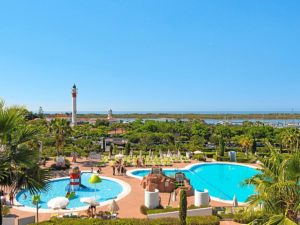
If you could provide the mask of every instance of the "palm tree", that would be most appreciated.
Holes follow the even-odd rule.
[[[296,224],[299,212],[300,198],[300,188],[299,184],[300,178],[300,153],[294,153],[286,157],[280,154],[274,149],[271,146],[271,156],[268,158],[264,158],[260,159],[262,163],[261,172],[246,181],[246,184],[251,184],[255,186],[256,194],[250,196],[248,200],[250,210],[262,205],[262,210],[268,217],[268,222],[265,224]]]
[[[36,207],[36,213],[37,217],[36,221],[38,224],[39,220],[39,207],[40,199],[40,195],[33,195],[32,198],[32,202]]]
[[[5,158],[1,152],[0,153],[0,183],[1,185],[1,181],[5,179],[8,175],[8,170],[9,166],[6,162]],[[0,200],[0,225],[2,225],[2,200]]]
[[[300,135],[300,131],[298,128],[290,127],[288,128],[284,128],[282,131],[281,136],[282,142],[286,148],[289,148],[290,152],[294,151],[298,151],[299,147]]]
[[[50,126],[49,129],[50,131],[54,136],[56,140],[56,146],[57,156],[59,156],[61,152],[63,156],[64,155],[63,148],[65,144],[65,138],[71,134],[71,129],[70,124],[67,120],[63,119],[55,119],[50,122]],[[59,151],[62,150],[62,152]]]
[[[252,138],[248,136],[242,135],[239,139],[239,143],[244,151],[245,151],[246,155],[248,156],[249,149],[250,149],[253,143],[253,139]]]
[[[0,186],[4,187],[8,187],[14,192],[16,192],[23,188],[25,188],[29,190],[32,195],[42,190],[47,190],[48,186],[48,181],[50,177],[49,170],[41,169],[38,164],[38,153],[37,149],[31,148],[29,143],[34,139],[38,131],[28,126],[22,115],[23,109],[16,107],[9,107],[11,108],[4,107],[4,103],[0,100],[0,166]],[[0,212],[0,225],[2,224],[2,215]],[[0,204],[0,210],[3,208]]]

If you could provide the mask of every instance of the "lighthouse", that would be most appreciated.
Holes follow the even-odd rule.
[[[108,118],[108,120],[112,120],[113,118],[112,114],[112,110],[111,108],[108,112],[107,120]]]
[[[77,105],[77,89],[75,84],[74,83],[72,90],[72,124],[70,125],[74,126],[78,123],[76,121]]]

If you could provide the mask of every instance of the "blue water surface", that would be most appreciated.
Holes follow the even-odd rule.
[[[246,202],[247,198],[251,195],[255,193],[254,187],[251,185],[243,185],[244,180],[248,179],[254,175],[259,173],[259,171],[255,169],[245,166],[233,164],[215,164],[203,164],[194,166],[188,170],[162,170],[168,176],[174,177],[176,172],[183,172],[190,181],[194,189],[201,191],[207,189],[212,197],[218,198],[222,200],[233,200],[234,195],[236,195],[239,202]],[[150,173],[150,170],[141,170],[139,171],[135,171],[131,174],[141,177],[143,177]]]
[[[97,202],[103,202],[108,200],[115,199],[123,190],[122,186],[118,183],[114,181],[106,179],[102,179],[102,182],[96,185],[96,198]],[[70,181],[68,177],[67,179],[55,180],[50,182],[50,187],[49,191],[40,193],[41,197],[41,209],[48,209],[47,202],[53,198],[58,197],[65,197],[66,193],[67,193],[66,188]],[[87,186],[89,188],[76,191],[76,195],[75,198],[71,199],[67,208],[69,209],[86,206],[88,205],[80,202],[80,198],[85,197],[95,197],[95,185],[89,183],[88,181],[92,174],[90,173],[82,173],[81,177],[81,181],[83,185]],[[16,197],[17,201],[21,204],[30,207],[35,207],[31,201],[31,196],[28,190],[25,190],[18,193]],[[28,198],[24,199],[24,193],[25,193]]]

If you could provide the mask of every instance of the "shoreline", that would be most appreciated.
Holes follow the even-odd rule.
[[[184,114],[158,113],[130,113],[126,114],[113,114],[114,118],[119,119],[158,119],[162,118],[167,119],[188,119],[203,120],[208,119],[231,120],[235,120],[240,119],[245,120],[249,119],[250,120],[289,120],[300,119],[300,113],[283,113],[253,114],[236,114],[232,113],[216,114],[206,114],[188,113]],[[106,114],[97,114],[92,113],[88,114],[77,114],[77,118],[85,118],[104,119],[108,118]],[[71,117],[71,113],[56,113],[52,114],[45,114],[46,118],[65,117]]]

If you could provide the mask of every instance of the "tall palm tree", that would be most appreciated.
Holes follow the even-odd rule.
[[[37,149],[30,148],[30,143],[34,138],[38,132],[38,131],[28,126],[22,115],[23,109],[17,107],[9,108],[5,107],[3,101],[0,101],[0,166],[0,187],[8,187],[14,192],[16,192],[23,188],[27,188],[32,194],[48,188],[48,181],[50,177],[49,170],[41,169],[38,164]],[[2,224],[2,215],[0,212],[0,225]],[[3,208],[0,204],[0,210]]]
[[[256,194],[252,195],[248,200],[250,209],[260,206],[262,206],[262,211],[269,216],[268,222],[265,224],[296,224],[299,213],[300,199],[300,188],[299,184],[300,178],[300,153],[293,153],[286,157],[278,153],[275,149],[271,148],[271,157],[260,159],[262,163],[261,172],[246,181],[246,184],[251,184],[255,186]]]
[[[66,137],[70,135],[71,133],[71,131],[70,122],[64,119],[55,119],[50,122],[50,124],[49,131],[52,133],[55,138],[56,142],[56,146],[57,156],[61,155],[60,154],[64,155],[63,146],[64,148]]]

